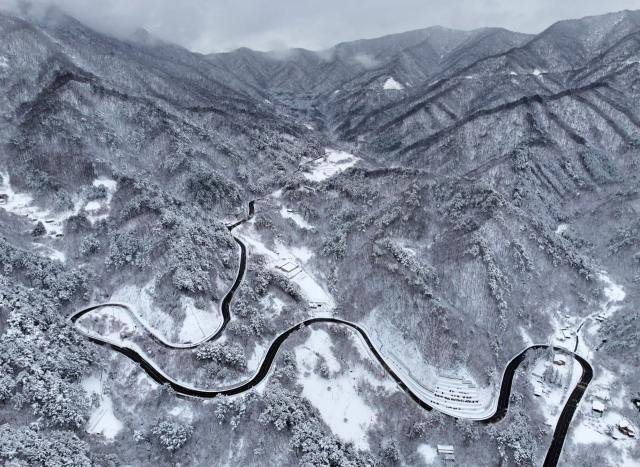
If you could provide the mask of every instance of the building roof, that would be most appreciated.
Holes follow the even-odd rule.
[[[453,454],[454,450],[454,446],[452,445],[437,445],[437,449],[439,453],[452,454]]]
[[[561,354],[556,354],[554,357],[554,362],[559,361],[566,362],[566,356],[565,356]]]
[[[290,262],[288,262],[285,264],[278,267],[286,272],[291,272],[297,268],[298,268],[298,265]]]
[[[605,407],[603,403],[599,401],[595,401],[594,399],[593,403],[592,408],[594,411],[603,412],[605,409]]]

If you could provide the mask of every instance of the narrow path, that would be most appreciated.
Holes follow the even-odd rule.
[[[284,331],[273,340],[255,374],[247,381],[227,387],[209,390],[192,387],[174,380],[155,364],[130,347],[108,339],[92,335],[75,326],[76,331],[92,342],[108,347],[126,356],[138,364],[152,379],[160,384],[167,384],[177,393],[202,398],[212,398],[218,395],[236,395],[247,391],[259,384],[266,378],[281,346],[291,334],[307,326],[318,323],[338,324],[350,327],[360,335],[372,353],[393,379],[418,405],[427,410],[434,408],[411,390],[391,368],[375,346],[366,331],[359,325],[342,319],[330,317],[319,317],[305,320]],[[593,369],[587,361],[575,353],[559,346],[552,349],[570,354],[580,363],[582,370],[581,378],[569,397],[558,420],[551,445],[542,467],[556,467],[571,420],[593,376]],[[543,344],[528,346],[508,363],[503,374],[496,408],[494,413],[481,421],[485,423],[495,423],[503,419],[508,412],[509,401],[515,372],[526,356],[527,352],[538,349],[546,349],[553,346]],[[194,344],[170,344],[150,333],[156,341],[165,346],[177,349],[194,348],[204,342],[217,339],[225,329],[230,319],[230,303],[244,276],[246,268],[246,247],[240,240],[234,237],[241,250],[240,266],[236,280],[222,301],[223,324],[214,334]],[[103,303],[80,310],[68,318],[75,324],[80,317],[93,310],[107,306],[119,306],[128,310],[136,320],[137,318],[127,304],[119,303]],[[253,216],[254,212],[254,201],[249,202],[249,213],[248,217],[228,227],[230,231]]]

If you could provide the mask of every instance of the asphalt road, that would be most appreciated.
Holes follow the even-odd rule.
[[[133,349],[83,333],[87,339],[99,345],[107,346],[134,361],[154,380],[160,384],[168,384],[176,393],[201,398],[210,398],[220,395],[234,395],[248,391],[266,378],[281,346],[291,334],[309,325],[317,323],[328,323],[348,326],[360,334],[372,353],[393,379],[418,405],[427,410],[432,410],[432,407],[421,399],[407,387],[396,373],[392,370],[383,357],[373,345],[367,333],[357,324],[337,318],[320,317],[307,319],[278,335],[271,344],[262,363],[255,374],[247,381],[234,386],[211,390],[195,388],[183,385],[167,376]],[[555,467],[559,459],[569,426],[579,403],[593,377],[593,369],[584,358],[564,348],[554,347],[554,349],[572,355],[580,364],[583,371],[580,381],[569,397],[558,420],[551,445],[546,456],[543,467]],[[508,412],[509,401],[515,371],[525,358],[527,352],[537,349],[547,349],[550,345],[535,345],[525,349],[508,363],[503,374],[496,411],[492,416],[482,421],[484,423],[495,423],[503,419]],[[242,281],[246,268],[246,247],[241,241],[234,237],[241,249],[240,267],[235,282],[224,298],[222,304],[223,324],[218,331],[206,340],[216,340],[224,330],[230,319],[230,305],[235,292]],[[89,307],[74,313],[69,319],[74,323],[83,315],[100,307],[113,305],[101,304]],[[249,217],[227,228],[232,229],[252,216],[254,212],[254,200],[249,205]],[[155,340],[165,346],[171,347],[171,345],[161,341],[152,334]],[[187,348],[196,347],[199,343]]]

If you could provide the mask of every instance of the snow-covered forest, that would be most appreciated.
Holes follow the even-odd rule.
[[[245,49],[204,56],[141,34],[126,40],[101,35],[54,8],[41,17],[0,13],[0,373],[0,464],[8,466],[163,466],[236,465],[326,467],[429,466],[632,466],[639,462],[640,392],[639,249],[640,79],[640,12],[626,12],[557,23],[536,36],[494,28],[458,32],[438,27],[339,45],[321,54],[297,48],[285,57]],[[567,423],[557,463],[547,464],[563,414],[575,392],[585,391]],[[507,397],[508,411],[495,416],[503,377],[512,359],[534,344],[544,345],[521,354]],[[229,392],[212,397],[187,395],[161,379],[195,390]],[[585,367],[577,357],[589,362],[594,378],[584,383]],[[245,391],[231,391],[258,377],[260,381]],[[417,401],[411,387],[430,396]]]

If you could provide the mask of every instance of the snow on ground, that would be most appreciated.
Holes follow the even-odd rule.
[[[423,458],[426,464],[432,464],[436,460],[437,456],[437,450],[429,445],[425,444],[418,445],[417,451]]]
[[[304,126],[308,129],[312,131],[314,130],[314,127],[309,124],[306,124],[305,122]]]
[[[292,254],[294,256],[298,259],[305,263],[313,256],[314,256],[314,253],[309,250],[305,247],[304,246],[299,248],[295,247],[290,247],[289,250]]]
[[[629,451],[634,448],[637,438],[631,438],[619,432],[618,425],[625,418],[616,412],[616,408],[628,407],[628,399],[620,389],[615,376],[612,372],[602,367],[597,367],[598,376],[592,381],[586,398],[582,400],[579,409],[582,415],[581,422],[572,429],[571,440],[574,444],[580,445],[593,444],[606,445],[609,454],[615,457],[619,454],[620,458],[612,459],[612,465],[629,466],[638,466],[637,461]],[[604,412],[601,418],[592,410],[594,400],[604,404]],[[629,419],[635,432],[638,433],[638,427]],[[611,447],[615,447],[617,451],[612,451]],[[580,449],[585,449],[581,445]],[[612,435],[616,436],[616,440]]]
[[[251,223],[247,223],[236,231],[236,235],[256,254],[261,254],[269,258],[271,267],[281,263],[286,259],[296,264],[304,263],[311,257],[312,253],[307,248],[287,248],[282,243],[276,242],[276,246],[277,252],[272,251],[261,242],[251,237],[257,237],[258,235]],[[309,271],[303,269],[289,280],[299,285],[303,293],[309,302],[325,303],[325,308],[330,309],[334,307],[335,303],[333,299],[319,284]]]
[[[340,365],[333,354],[330,337],[324,330],[312,330],[311,335],[303,346],[299,346],[295,351],[297,366],[302,372],[297,381],[304,386],[302,395],[310,400],[313,405],[318,409],[323,419],[334,433],[347,442],[353,442],[354,448],[364,450],[369,448],[366,431],[376,420],[376,415],[372,408],[367,405],[358,393],[357,384],[358,376],[362,377],[367,372],[358,366],[356,372],[350,371],[343,374],[338,377],[326,379],[315,373],[314,369],[322,356],[330,367],[340,369]]]
[[[400,244],[400,246],[404,252],[405,251],[408,254],[413,257],[416,257],[417,253],[415,249],[408,247],[407,247],[402,244]]]
[[[311,166],[310,173],[302,173],[307,179],[315,181],[321,181],[326,179],[337,173],[342,171],[356,164],[359,159],[353,155],[342,151],[326,149],[326,156],[310,163]]]
[[[127,285],[115,291],[111,297],[110,301],[115,302],[122,302],[131,305],[133,313],[136,313],[136,317],[147,330],[159,336],[160,339],[170,342],[175,332],[175,322],[168,314],[157,308],[152,307],[152,300],[151,295],[154,289],[154,284],[151,280],[147,285],[142,288],[132,285]]]
[[[567,399],[577,384],[582,374],[581,366],[570,356],[565,356],[566,360],[566,365],[557,365],[550,361],[544,358],[540,359],[529,375],[529,380],[532,387],[539,387],[542,391],[542,395],[538,396],[541,410],[545,417],[547,425],[555,427],[563,407]],[[560,376],[561,380],[561,385],[545,381],[542,376],[547,368],[550,368]]]
[[[272,260],[276,261],[279,257],[278,254],[274,252],[269,249],[261,242],[252,238],[245,234],[240,234],[240,228],[235,234],[248,246],[253,250],[252,253],[266,256]]]
[[[311,335],[305,343],[305,348],[318,355],[324,357],[327,366],[330,372],[338,372],[342,367],[331,351],[332,345],[331,337],[323,330],[313,330]]]
[[[621,286],[614,283],[604,271],[597,276],[608,285],[604,288],[604,293],[609,300],[607,304],[610,302],[616,302],[624,300],[626,295]]]
[[[533,75],[535,76],[539,76],[543,73],[540,70],[536,69],[533,71]]]
[[[62,235],[64,230],[63,221],[72,215],[78,214],[82,206],[82,202],[77,199],[73,210],[60,213],[53,213],[49,210],[41,209],[40,207],[32,205],[33,199],[29,194],[23,193],[16,193],[11,186],[9,173],[1,173],[2,177],[2,183],[0,186],[0,192],[8,195],[7,203],[0,206],[9,212],[22,216],[27,216],[35,223],[41,221],[45,227],[47,235],[53,236]],[[99,219],[108,217],[109,204],[117,186],[115,180],[105,179],[98,179],[93,182],[94,186],[104,185],[107,189],[107,198],[102,201],[91,201],[84,206],[85,211],[96,214],[90,214],[87,217],[92,223]],[[102,214],[96,215],[101,212]]]
[[[524,342],[526,347],[532,346],[534,343],[530,336],[522,326],[520,326],[519,329]]]
[[[42,255],[54,260],[57,260],[63,263],[67,262],[66,261],[66,255],[62,252],[47,245],[37,242],[33,242],[32,244],[36,253],[41,253]]]
[[[21,216],[26,216],[35,223],[39,221],[42,222],[46,230],[47,235],[54,236],[63,234],[63,221],[71,215],[77,213],[77,209],[63,213],[54,214],[37,206],[31,206],[33,199],[29,194],[23,193],[16,193],[11,186],[9,173],[0,173],[2,177],[2,183],[0,186],[0,193],[8,195],[8,199],[5,204],[0,205],[3,208],[8,212]]]
[[[92,224],[100,220],[108,217],[111,207],[110,205],[113,195],[117,189],[117,181],[105,178],[100,178],[93,181],[93,187],[104,186],[106,189],[106,198],[90,201],[84,206],[84,210],[90,213],[86,216]]]
[[[303,271],[292,279],[292,282],[297,283],[306,297],[308,301],[313,302],[333,303],[333,301],[322,288],[308,273]]]
[[[247,361],[247,370],[251,372],[258,370],[259,365],[263,358],[267,349],[267,348],[263,346],[256,342],[253,352],[251,356]]]
[[[8,68],[9,67],[8,63],[8,59],[6,57],[2,56],[0,58],[0,67],[4,68]]]
[[[82,380],[81,384],[87,392],[90,397],[93,394],[98,394],[101,398],[99,407],[92,412],[86,428],[87,433],[92,433],[101,434],[108,439],[113,439],[124,426],[122,422],[116,418],[113,412],[113,404],[110,397],[102,394],[102,384],[95,376],[91,376]]]
[[[171,416],[179,418],[183,422],[189,424],[193,421],[193,411],[189,407],[182,405],[178,405],[168,412]]]
[[[221,314],[215,306],[213,312],[203,309],[198,309],[195,305],[194,299],[190,297],[181,297],[181,304],[186,316],[181,329],[178,335],[179,342],[183,343],[196,342],[214,333],[221,325],[223,320]]]
[[[389,77],[385,82],[383,86],[384,91],[385,90],[400,90],[404,89],[404,87],[392,77]]]
[[[573,429],[573,433],[571,439],[574,444],[582,445],[595,443],[600,444],[605,443],[609,445],[613,444],[618,448],[624,449],[630,446],[638,440],[619,433],[618,427],[619,423],[624,419],[620,414],[606,410],[602,417],[595,415],[591,409],[592,403],[589,402],[583,406],[581,412],[583,413],[582,422]],[[612,432],[618,435],[620,439],[614,439],[611,435]]]
[[[438,369],[422,359],[420,351],[415,342],[409,342],[404,339],[400,330],[390,323],[388,319],[383,319],[378,316],[382,312],[377,308],[371,311],[365,321],[362,323],[372,340],[374,345],[385,358],[389,358],[391,353],[406,366],[411,369],[411,373],[416,380],[428,387],[434,387],[439,374]]]
[[[615,304],[625,299],[626,295],[622,287],[614,283],[604,270],[598,274],[598,278],[605,283],[604,294],[607,300],[602,303],[600,310],[592,314],[583,320],[586,325],[586,333],[593,335],[600,329],[601,323],[594,319],[589,322],[589,319],[594,318],[605,320],[613,315],[622,306]],[[585,339],[580,339],[578,350],[581,354],[587,355],[590,350]]]
[[[265,297],[263,297],[260,301],[264,309],[268,310],[269,314],[273,317],[279,315],[284,307],[285,303],[272,293],[268,293]]]
[[[106,330],[98,334],[104,337],[117,342],[125,342],[120,333],[128,335],[137,334],[141,335],[140,329],[138,328],[138,324],[127,310],[121,307],[110,306],[106,306],[90,311],[79,319],[78,325],[86,331],[91,332],[95,332],[91,323],[92,321],[97,322],[104,322]]]
[[[572,431],[572,435],[571,439],[574,444],[581,444],[604,443],[608,444],[613,441],[611,436],[607,435],[605,429],[602,425],[600,420],[593,418],[586,418],[576,427],[575,425]]]
[[[558,225],[556,231],[555,230],[556,235],[560,235],[565,231],[567,230],[568,226],[568,224],[564,224],[562,223]]]
[[[101,205],[99,202],[95,201],[89,201],[84,208],[87,211],[95,211],[99,209],[100,209]]]
[[[575,347],[576,339],[576,331],[579,325],[578,318],[569,316],[570,309],[566,307],[561,309],[559,303],[557,309],[552,307],[546,311],[550,317],[550,323],[554,331],[552,344],[573,351]]]
[[[284,218],[289,218],[295,221],[298,226],[304,229],[313,229],[313,226],[306,221],[300,214],[293,212],[289,212],[286,206],[283,206],[280,211],[281,216]]]
[[[379,364],[379,361],[373,355],[359,333],[352,331],[350,334],[352,344],[357,350],[361,359],[370,361]],[[400,390],[396,382],[391,378],[386,370],[382,369],[380,375],[381,379],[375,378],[370,374],[368,378],[370,383],[374,386],[379,386],[383,388],[388,392],[394,392]]]

